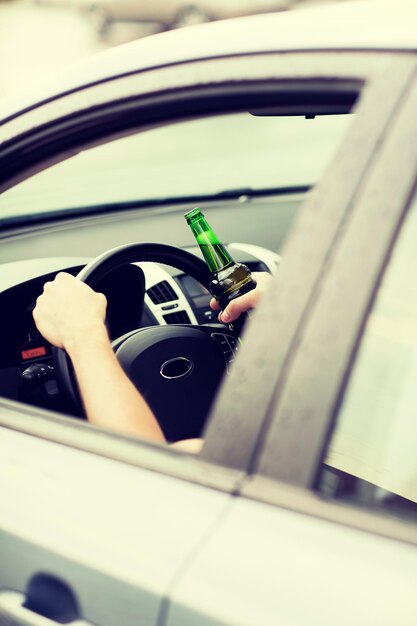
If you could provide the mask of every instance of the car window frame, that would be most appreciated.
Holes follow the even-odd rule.
[[[187,84],[192,87],[221,89],[228,81],[241,81],[244,86],[251,82],[302,80],[337,82],[345,80],[365,82],[364,96],[359,105],[361,114],[360,130],[352,138],[350,132],[338,154],[338,163],[330,168],[313,199],[306,202],[311,212],[326,192],[325,180],[334,177],[338,180],[344,175],[341,164],[349,163],[359,181],[362,162],[352,162],[351,154],[359,142],[363,160],[367,162],[372,156],[409,75],[411,63],[408,55],[342,52],[282,53],[264,55],[260,65],[258,55],[195,62],[181,65],[174,81],[171,73],[164,68],[136,76],[125,77],[126,93],[118,92],[120,100],[132,100],[134,93],[138,98],[166,92],[168,86],[184,89]],[[239,379],[242,370],[253,375],[253,358],[244,364],[242,357],[222,389],[207,431],[207,439],[202,454],[191,459],[190,455],[156,447],[146,442],[107,432],[105,437],[97,437],[97,428],[59,416],[1,399],[0,405],[4,410],[0,416],[0,425],[16,429],[82,449],[90,449],[96,453],[139,465],[232,492],[236,492],[244,474],[250,467],[254,452],[259,444],[267,406],[261,406],[257,421],[248,410],[239,415],[236,425],[236,410],[226,417],[219,408],[233,404],[241,386]],[[45,141],[45,134],[52,126],[46,122],[52,108],[57,121],[66,125],[68,121],[67,103],[59,100],[45,104],[37,110],[27,112],[3,127],[3,139],[7,136],[11,139],[21,136],[25,141],[31,141],[37,134]],[[110,88],[108,84],[95,86],[92,93],[80,92],[70,95],[78,100],[78,114],[94,114],[101,103],[122,85],[115,81]],[[338,212],[332,215],[331,223],[320,240],[320,255],[315,261],[313,270],[317,273],[341,224],[353,190],[349,186]],[[381,96],[381,88],[388,71],[393,79],[388,92],[383,114],[374,119],[372,141],[361,143],[368,130],[369,119],[373,117],[373,105]],[[234,449],[240,448],[239,463],[232,463],[227,451],[221,446],[220,455],[212,452],[219,442],[219,427],[222,432],[239,433],[239,437],[233,440]],[[282,362],[275,355],[268,367],[270,375],[267,405],[275,392],[277,367]],[[300,318],[307,303],[307,299],[293,302],[292,308]],[[268,338],[275,325],[268,312],[263,337]],[[28,172],[19,171],[7,180],[7,186],[23,178]],[[251,333],[255,339],[256,331],[248,329],[248,344]],[[11,144],[7,140],[0,150],[0,157],[4,154],[3,147]],[[274,289],[276,294],[281,288],[281,279]],[[37,415],[36,421],[26,417]],[[175,465],[171,460],[176,454]]]
[[[207,431],[207,442],[202,451],[203,458],[235,468],[243,466],[243,458],[249,458],[247,469],[249,474],[262,473],[278,480],[298,484],[290,474],[287,457],[280,456],[279,472],[274,470],[275,454],[283,455],[289,442],[276,433],[274,408],[280,397],[285,396],[289,368],[296,357],[307,320],[321,287],[332,249],[336,247],[354,206],[358,190],[379,156],[385,132],[404,94],[415,67],[415,56],[411,55],[385,55],[386,66],[381,65],[367,78],[361,99],[356,107],[358,116],[321,181],[309,195],[297,216],[291,232],[282,252],[283,262],[271,288],[271,294],[265,296],[254,317],[253,323],[260,331],[249,327],[241,352],[241,358],[236,361],[226,388],[222,388],[214,405]],[[304,461],[304,454],[311,444],[307,438],[296,462],[298,470]],[[264,454],[273,469],[259,471],[259,457]],[[302,485],[309,488],[311,484],[311,467],[305,470],[308,478]],[[293,446],[297,440],[298,421],[290,440]],[[233,443],[233,433],[244,431],[238,442]],[[300,399],[295,389],[294,408]],[[321,442],[323,432],[316,432],[317,441]],[[270,432],[274,430],[274,444]],[[305,233],[309,233],[308,242]]]
[[[305,330],[299,341],[286,377],[286,386],[275,398],[270,413],[270,426],[265,446],[256,459],[254,473],[259,477],[288,482],[302,489],[315,489],[320,466],[325,457],[341,403],[353,369],[369,315],[416,188],[417,162],[417,146],[408,138],[417,132],[415,109],[417,102],[417,74],[415,65],[413,76],[395,111],[368,177],[359,188],[340,237],[328,261],[329,270],[325,272],[317,287],[317,297],[308,310]],[[345,298],[340,297],[340,281],[345,284]],[[413,542],[417,544],[417,530],[414,525]],[[371,236],[374,245],[368,247]],[[363,264],[364,253],[367,263]],[[400,153],[404,159],[397,159]],[[342,325],[343,333],[338,332]]]
[[[265,92],[268,85],[281,91],[290,80],[322,82],[321,87],[329,86],[336,90],[340,83],[351,83],[358,90],[357,82],[369,81],[387,57],[369,53],[361,55],[345,52],[282,53],[282,52],[223,57],[180,64],[164,67],[117,78],[110,81],[90,86],[39,104],[0,124],[0,193],[33,174],[72,155],[75,147],[90,147],[111,139],[127,134],[126,130],[108,130],[115,114],[124,106],[124,115],[147,112],[149,117],[137,121],[129,119],[126,123],[132,132],[168,121],[187,118],[187,106],[192,100],[194,109],[191,115],[188,107],[188,118],[209,113],[211,109],[208,103],[199,106],[199,96],[210,97],[240,96],[246,91],[250,93]],[[97,135],[87,136],[90,121],[96,126],[99,120],[107,129],[100,128]],[[55,143],[57,137],[70,139],[66,149],[58,149]],[[157,107],[162,107],[152,116],[148,112]],[[83,140],[73,137],[76,130],[81,134]],[[185,102],[185,110],[177,110]]]

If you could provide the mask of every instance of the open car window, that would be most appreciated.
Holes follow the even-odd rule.
[[[352,119],[352,115],[319,115],[311,119],[299,115],[289,116],[261,116],[244,112],[201,118],[155,128],[88,149],[30,178],[2,194],[0,198],[0,220],[76,209],[131,203],[144,203],[178,198],[215,196],[241,190],[242,194],[267,190],[307,188],[318,181],[340,144],[348,126]]]
[[[335,428],[320,477],[320,489],[330,496],[361,503],[368,506],[388,507],[417,517],[417,289],[414,277],[417,272],[417,195],[413,202],[378,291],[373,308],[368,318],[356,361],[338,414]]]
[[[54,240],[43,226],[34,230],[33,240],[25,241],[24,256],[54,256],[58,249],[63,258],[76,255],[79,260],[132,241],[165,241],[178,247],[189,246],[194,242],[184,224],[183,214],[200,197],[204,208],[217,210],[212,224],[221,239],[238,247],[239,262],[261,264],[262,268],[252,267],[253,271],[276,269],[275,251],[280,250],[308,190],[326,176],[326,171],[343,161],[345,137],[349,143],[351,125],[356,129],[362,114],[355,115],[361,84],[357,81],[346,84],[341,80],[329,85],[311,80],[307,88],[303,81],[293,79],[287,103],[257,110],[255,114],[250,113],[252,100],[244,94],[237,105],[244,112],[224,114],[227,102],[216,103],[218,114],[160,125],[134,132],[131,124],[113,130],[117,137],[106,127],[106,135],[98,135],[90,141],[105,143],[85,148],[86,139],[70,136],[65,149],[58,153],[59,158],[72,154],[67,159],[36,174],[4,192],[0,199],[0,215],[6,226],[8,219],[30,225],[38,219],[47,225],[50,219],[54,222]],[[254,429],[244,443],[250,446],[255,442],[258,428],[264,417],[262,408],[249,418],[254,424]],[[330,221],[337,225],[342,209],[334,201],[329,208]],[[110,219],[78,220],[78,216],[109,211]],[[148,322],[141,320],[124,330],[124,334],[139,327],[152,325],[155,321],[148,314]],[[195,319],[204,323],[198,303],[190,296]],[[238,467],[244,467],[248,457],[239,434],[235,444],[243,449],[243,458]],[[199,428],[192,436],[210,440],[210,432]],[[163,280],[144,276],[147,288]],[[223,466],[229,464],[204,455],[204,449],[200,457]],[[227,388],[228,381],[215,389],[210,398],[214,400],[221,388]],[[288,87],[286,83],[275,99],[284,99]],[[26,337],[33,331],[33,319],[24,329]],[[361,143],[365,155],[372,145],[372,141]],[[65,215],[63,223],[56,228],[55,216]],[[164,204],[172,206],[166,211],[154,210]],[[32,296],[25,309],[30,312],[34,300]],[[42,289],[42,276],[33,287]],[[11,399],[21,400],[19,389]],[[172,417],[178,406],[173,402]],[[183,438],[174,433],[171,440]],[[137,116],[130,121],[138,126]],[[357,158],[355,164],[359,172],[360,162]],[[110,302],[112,296],[102,289]],[[267,90],[263,98],[269,103]],[[92,116],[90,123],[98,123]]]

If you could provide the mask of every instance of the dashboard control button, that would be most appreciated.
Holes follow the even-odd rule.
[[[36,363],[29,366],[22,372],[21,377],[25,385],[31,385],[38,384],[42,382],[46,381],[52,377],[54,373],[54,368],[49,365],[40,363]]]

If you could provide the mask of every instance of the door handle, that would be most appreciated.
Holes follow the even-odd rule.
[[[12,591],[0,591],[0,626],[56,626],[61,623],[43,616],[23,606],[27,597],[23,594]],[[93,623],[77,619],[70,622],[68,626],[93,626]],[[9,620],[13,620],[11,625]]]

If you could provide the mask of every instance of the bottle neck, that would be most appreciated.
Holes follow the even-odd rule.
[[[234,263],[233,259],[218,239],[214,232],[203,217],[200,217],[189,224],[211,273],[214,273]]]

